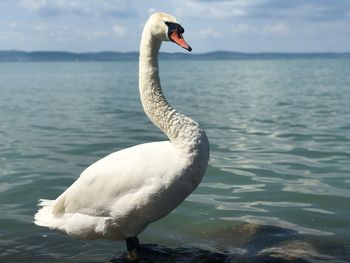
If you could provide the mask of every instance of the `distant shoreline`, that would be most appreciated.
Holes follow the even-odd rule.
[[[274,53],[270,52],[266,53],[248,53],[221,51],[214,51],[216,52],[200,53],[196,54],[190,53],[174,53],[160,52],[160,60],[262,60],[285,59],[350,59],[350,52],[339,53],[335,52],[315,53]],[[79,53],[60,51],[0,51],[0,62],[23,61],[134,61],[138,60],[139,52],[116,52],[112,51],[92,52]]]

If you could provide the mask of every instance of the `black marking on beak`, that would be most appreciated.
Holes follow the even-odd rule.
[[[172,33],[176,31],[177,32],[181,34],[185,33],[184,32],[184,29],[180,24],[172,22],[165,22],[165,23],[168,27],[168,35],[169,39],[171,39],[170,36]]]

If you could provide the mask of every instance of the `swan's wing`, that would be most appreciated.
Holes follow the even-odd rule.
[[[95,216],[111,216],[114,218],[122,218],[139,207],[147,207],[147,203],[151,202],[178,177],[182,174],[185,166],[185,162],[183,158],[179,157],[177,152],[172,144],[168,142],[157,142],[139,145],[119,151],[109,155],[93,164],[83,172],[76,182],[70,187],[58,198],[53,210],[53,214],[70,213],[80,213]]]

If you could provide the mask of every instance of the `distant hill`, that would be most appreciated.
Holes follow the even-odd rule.
[[[31,52],[21,51],[0,51],[0,62],[9,61],[132,61],[137,60],[139,55],[138,52],[125,52],[127,53],[109,51],[99,52],[78,53],[58,51],[35,51]],[[327,59],[332,58],[343,58],[350,59],[350,53],[244,53],[234,52],[218,51],[216,52],[212,52],[199,54],[187,53],[170,53],[160,52],[160,59],[165,60],[242,60],[275,59],[310,59],[323,58]]]

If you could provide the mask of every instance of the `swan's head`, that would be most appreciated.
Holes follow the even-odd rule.
[[[187,50],[190,51],[193,49],[187,44],[182,35],[184,32],[184,28],[178,23],[174,17],[165,13],[154,13],[149,19],[147,23],[151,32],[151,34],[158,38],[159,40],[164,41],[171,41],[182,47]]]

